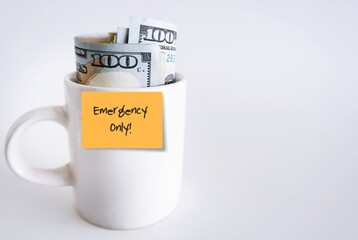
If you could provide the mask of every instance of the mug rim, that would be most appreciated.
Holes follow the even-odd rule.
[[[185,76],[182,74],[178,72],[176,72],[175,78],[175,82],[168,84],[155,86],[147,87],[136,87],[132,88],[124,87],[126,88],[112,87],[107,87],[93,86],[85,85],[78,83],[77,83],[72,80],[76,79],[76,70],[65,75],[64,79],[67,86],[75,88],[79,88],[83,90],[96,91],[127,91],[154,91],[176,87],[179,85],[181,85],[185,84],[186,80]]]

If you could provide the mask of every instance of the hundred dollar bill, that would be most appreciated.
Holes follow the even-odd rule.
[[[128,40],[129,28],[118,27],[117,29],[116,38],[116,43],[124,43],[122,44],[128,43]]]
[[[160,84],[167,84],[175,81],[175,65],[176,43],[177,36],[176,27],[174,24],[164,22],[147,18],[137,17],[130,17],[130,23],[128,43],[138,44],[143,44],[154,43],[158,45],[160,49],[160,74],[159,78]]]
[[[158,80],[158,68],[159,64],[158,51],[158,47],[154,45],[115,44],[111,43],[115,37],[111,34],[103,34],[101,35],[88,35],[75,37],[75,47],[77,70],[77,80],[81,83],[86,85],[108,87],[147,87],[159,85]]]

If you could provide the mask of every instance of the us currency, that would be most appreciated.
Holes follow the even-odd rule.
[[[128,43],[129,28],[119,27],[117,28],[116,37],[116,43],[120,43],[124,44]]]
[[[118,40],[118,34],[110,34],[100,35],[88,35],[75,37],[75,47],[77,70],[77,79],[80,83],[91,86],[112,87],[147,87],[159,85],[158,78],[159,72],[159,65],[158,46],[148,44],[144,45],[134,44],[121,44],[112,42]]]
[[[159,84],[167,84],[175,81],[175,66],[176,44],[177,34],[176,30],[176,26],[172,24],[152,19],[139,17],[130,17],[130,22],[128,43],[137,44],[144,44],[153,43],[159,46],[160,50],[159,58],[160,58]]]

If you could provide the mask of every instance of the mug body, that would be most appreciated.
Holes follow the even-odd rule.
[[[86,86],[76,83],[76,78],[74,73],[65,76],[65,94],[66,102],[65,109],[68,115],[68,130],[70,153],[70,162],[69,166],[72,177],[77,211],[82,218],[98,226],[113,229],[130,229],[143,227],[157,222],[164,218],[172,212],[178,203],[181,186],[184,137],[185,127],[185,107],[186,81],[180,73],[176,74],[177,82],[167,85],[145,88],[107,88]],[[82,148],[82,135],[81,98],[82,92],[162,92],[163,100],[163,149],[90,149]]]

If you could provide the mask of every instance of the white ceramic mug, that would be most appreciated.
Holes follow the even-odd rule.
[[[178,203],[181,187],[185,118],[186,81],[183,75],[176,73],[176,83],[167,85],[144,88],[105,88],[80,85],[75,82],[75,72],[65,76],[65,85],[66,105],[46,107],[33,110],[24,114],[12,126],[7,136],[5,153],[8,164],[13,172],[20,177],[28,181],[53,186],[73,186],[75,195],[77,212],[86,220],[98,226],[113,229],[131,229],[143,227],[160,221],[172,212]],[[81,92],[107,92],[121,91],[128,92],[162,92],[163,98],[163,149],[85,149],[81,147]],[[70,160],[68,164],[56,169],[39,169],[32,166],[22,157],[19,141],[24,131],[34,123],[46,120],[54,121],[64,126],[68,131],[70,151]]]

